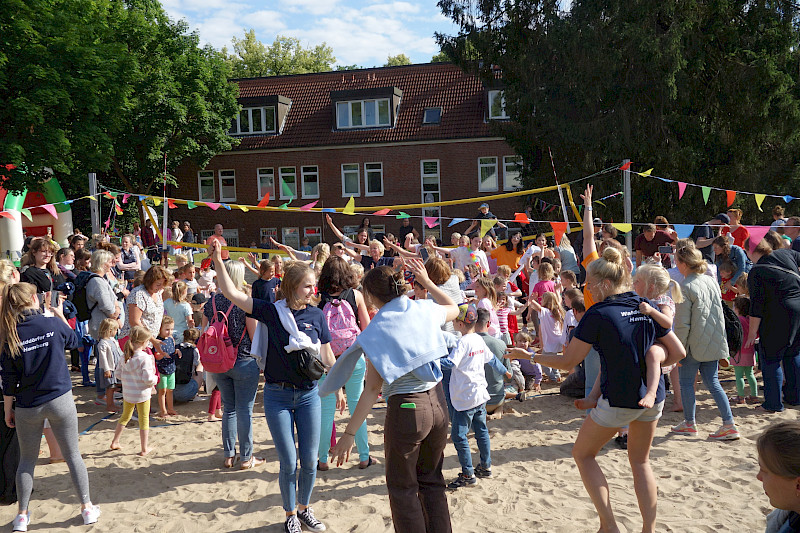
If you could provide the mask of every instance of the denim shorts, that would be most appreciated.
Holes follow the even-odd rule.
[[[657,420],[662,416],[664,401],[656,404],[651,409],[635,409],[612,407],[603,396],[598,400],[597,407],[591,410],[590,415],[595,422],[603,427],[616,428],[627,426],[633,421],[650,422]]]

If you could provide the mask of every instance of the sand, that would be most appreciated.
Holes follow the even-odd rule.
[[[180,414],[166,422],[151,417],[151,455],[140,459],[138,429],[134,420],[123,435],[121,452],[108,450],[117,415],[107,418],[103,408],[93,404],[94,389],[74,388],[80,419],[80,447],[88,468],[93,501],[101,506],[102,515],[97,525],[85,528],[79,516],[79,505],[65,464],[47,464],[47,448],[43,440],[30,509],[33,519],[30,531],[196,532],[201,531],[228,532],[282,531],[283,514],[278,485],[278,462],[264,417],[261,393],[257,396],[254,418],[254,436],[256,453],[269,459],[266,465],[246,471],[222,469],[221,423],[206,421],[207,396],[176,407]],[[512,406],[515,412],[489,422],[494,477],[448,494],[454,532],[562,532],[597,531],[599,522],[569,453],[583,418],[570,399],[559,395],[555,386],[545,387],[542,395]],[[669,427],[683,419],[680,413],[666,413],[659,424],[650,458],[658,481],[659,504],[657,530],[678,532],[763,531],[765,515],[772,509],[756,477],[755,439],[764,428],[779,420],[800,420],[797,408],[774,415],[757,414],[750,405],[733,407],[742,436],[740,441],[721,443],[706,439],[722,422],[710,396],[701,385],[698,396],[698,437],[669,434]],[[393,532],[382,464],[360,471],[356,454],[347,466],[319,473],[312,501],[317,517],[326,523],[330,532]],[[611,442],[602,451],[598,461],[609,479],[612,502],[622,531],[640,531],[641,525],[626,454]],[[386,404],[377,404],[368,420],[372,454],[383,463],[383,424]],[[448,443],[443,470],[448,481],[460,471],[454,448]],[[16,505],[0,508],[0,522],[8,527],[16,512]],[[720,372],[726,389],[732,395],[732,371]],[[341,431],[348,418],[336,416]],[[472,440],[474,458],[478,451]]]

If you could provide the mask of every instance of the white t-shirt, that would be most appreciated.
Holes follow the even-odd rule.
[[[487,402],[490,398],[487,388],[488,384],[485,377],[484,365],[489,362],[494,356],[480,336],[474,332],[461,337],[458,344],[448,356],[455,366],[452,371],[450,381],[450,395],[453,408],[458,411],[466,411]]]
[[[571,327],[575,327],[579,324],[574,315],[574,311],[571,309],[567,311],[564,322],[564,325],[567,330]]]
[[[464,271],[466,270],[466,266],[474,263],[471,257],[472,252],[477,257],[482,271],[488,273],[489,271],[488,261],[485,252],[481,250],[478,250],[474,252],[468,247],[459,247],[451,251],[450,254],[454,261],[454,268]]]
[[[542,308],[539,314],[541,339],[542,339],[543,352],[552,353],[562,352],[563,346],[566,342],[566,329],[563,324],[558,324],[555,320],[549,309]]]

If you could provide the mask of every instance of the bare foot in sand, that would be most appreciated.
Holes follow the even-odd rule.
[[[176,416],[179,414],[175,411],[173,410],[171,411],[167,411],[167,415],[170,416]]]
[[[648,409],[653,407],[655,402],[656,396],[656,392],[648,392],[638,403],[640,406]]]
[[[113,443],[110,445],[110,449],[113,450],[120,450],[123,448],[117,443]]]
[[[148,449],[140,451],[137,455],[141,457],[143,457],[147,455],[154,450],[150,448],[148,448]]]
[[[218,417],[214,415],[209,415],[207,419],[208,422],[213,422],[220,421],[223,419],[220,417]]]

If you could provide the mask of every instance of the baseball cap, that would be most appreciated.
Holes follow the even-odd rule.
[[[459,309],[459,314],[457,320],[461,321],[467,324],[474,324],[477,320],[477,307],[473,304],[462,303],[458,305]]]
[[[489,208],[489,204],[485,202],[480,205],[479,209],[482,208],[487,208],[487,209]]]
[[[206,303],[207,299],[204,295],[200,293],[197,293],[192,296],[192,303],[195,304],[202,304]]]
[[[599,218],[594,218],[593,221],[593,225],[596,226],[602,226],[603,224],[602,220]]]
[[[730,219],[728,215],[724,213],[720,213],[720,214],[715,215],[714,219],[723,222],[724,224],[728,224],[730,223]]]

